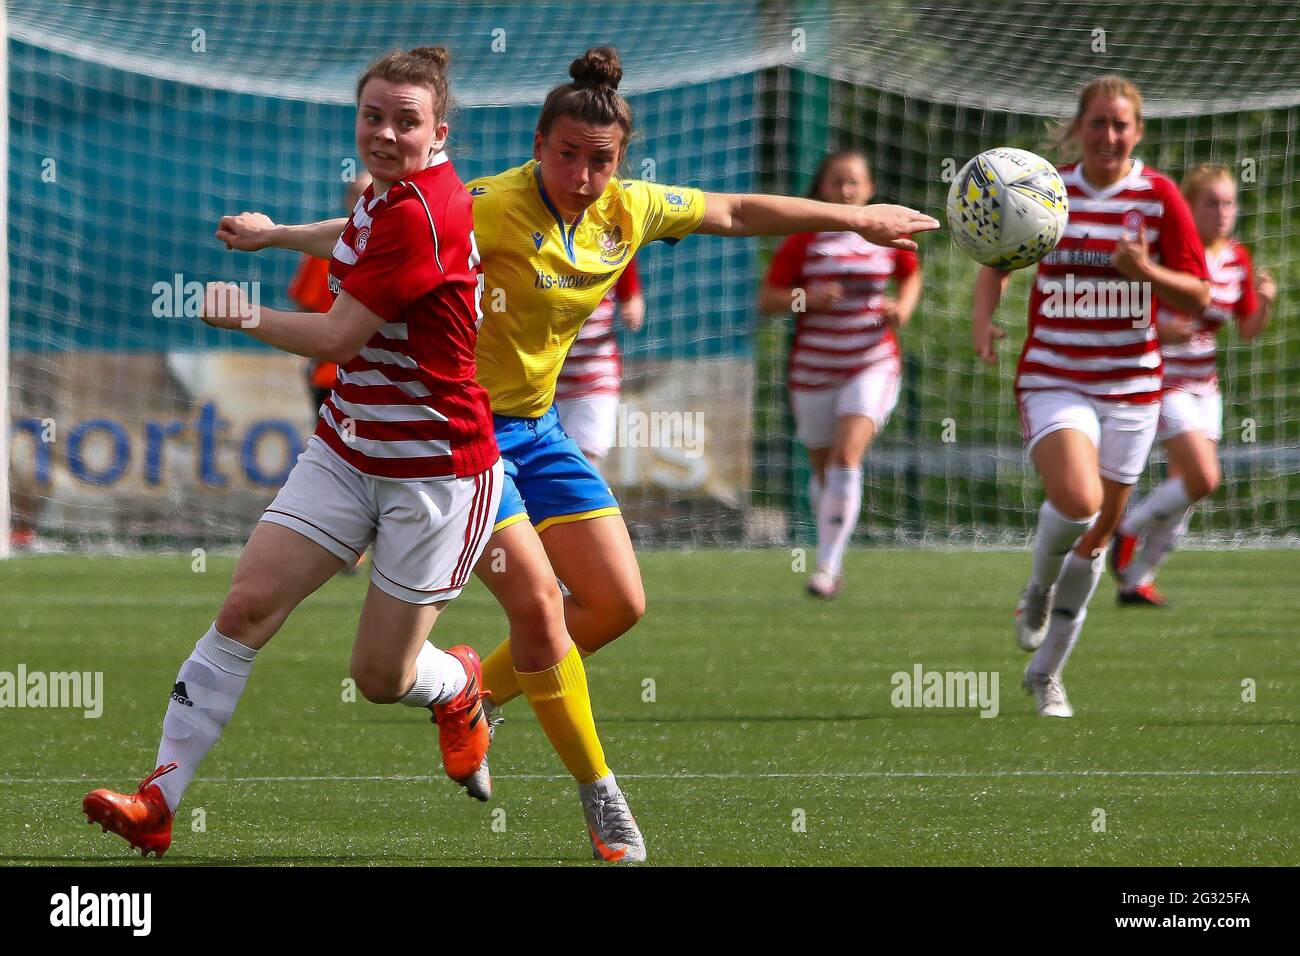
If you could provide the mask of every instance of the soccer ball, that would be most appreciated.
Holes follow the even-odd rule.
[[[1029,151],[1001,146],[978,154],[959,171],[949,190],[946,211],[951,234],[959,247],[976,261],[1006,271],[1034,265],[1054,249],[1063,235],[1068,216],[1068,202],[1065,184],[1052,164]]]

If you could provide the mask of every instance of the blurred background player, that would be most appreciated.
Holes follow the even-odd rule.
[[[333,294],[329,288],[329,260],[304,252],[298,269],[287,290],[290,299],[306,312],[328,313],[333,303]],[[308,385],[312,402],[312,415],[316,415],[337,381],[337,363],[309,358],[306,366]],[[350,216],[372,180],[368,172],[361,171],[345,191],[343,205],[345,215]]]
[[[901,367],[896,330],[907,324],[919,298],[923,280],[915,252],[872,244],[854,231],[801,232],[786,239],[776,253],[760,292],[760,309],[773,314],[795,313],[796,321],[789,362],[788,385],[798,440],[804,444],[810,459],[809,499],[817,527],[817,565],[806,586],[809,594],[829,599],[839,590],[844,553],[857,523],[862,499],[862,460],[898,401]],[[863,206],[875,193],[866,155],[852,150],[826,155],[817,169],[808,196],[828,202]],[[896,298],[887,296],[890,279],[896,283]]]
[[[1074,118],[1063,130],[1058,146],[1077,142],[1082,160],[1059,167],[1069,195],[1069,220],[1059,245],[1038,265],[1030,298],[1028,332],[1017,367],[1016,388],[1026,449],[1043,484],[1045,498],[1039,510],[1030,577],[1015,611],[1014,630],[1021,649],[1035,651],[1023,675],[1041,716],[1073,716],[1060,676],[1086,618],[1088,604],[1102,574],[1105,549],[1145,465],[1156,433],[1162,382],[1157,322],[1177,323],[1174,312],[1199,313],[1209,304],[1210,292],[1204,250],[1184,198],[1172,180],[1131,156],[1143,133],[1142,98],[1134,84],[1118,76],[1104,76],[1083,86]],[[1006,334],[991,321],[1011,273],[983,266],[976,279],[972,331],[975,353],[987,364],[997,363],[996,340]],[[1088,293],[1087,286],[1104,281],[1123,283],[1131,293],[1127,307]],[[1069,275],[1084,296],[1057,309],[1048,287],[1059,289]]]
[[[489,742],[478,656],[465,644],[442,652],[426,640],[442,608],[460,593],[489,535],[502,484],[502,465],[493,435],[487,392],[473,379],[480,287],[470,199],[444,151],[450,101],[443,48],[422,48],[377,59],[358,80],[355,135],[358,153],[375,178],[341,232],[313,227],[286,230],[285,246],[321,256],[332,249],[331,285],[340,291],[328,315],[250,309],[236,285],[208,283],[202,320],[213,326],[240,331],[289,353],[341,362],[339,381],[322,408],[317,430],[245,545],[217,618],[180,668],[165,713],[156,767],[131,795],[96,789],[82,801],[85,815],[143,851],[161,856],[170,846],[173,817],[189,783],[232,717],[257,657],[296,607],[373,541],[376,554],[353,649],[351,673],[366,699],[432,711],[447,774],[484,801],[491,793],[483,762]],[[217,238],[233,244],[231,216],[218,227]]]
[[[1119,583],[1118,600],[1121,605],[1164,606],[1165,600],[1153,585],[1156,571],[1186,531],[1196,503],[1213,492],[1221,479],[1216,447],[1222,431],[1222,401],[1216,373],[1216,343],[1219,330],[1235,319],[1242,340],[1252,340],[1266,327],[1277,289],[1273,279],[1265,271],[1255,275],[1247,247],[1232,238],[1238,212],[1237,187],[1231,172],[1224,166],[1199,165],[1187,175],[1181,188],[1204,246],[1211,283],[1211,303],[1194,322],[1160,329],[1165,372],[1158,433],[1169,461],[1167,479],[1130,509],[1118,528],[1110,566]]]
[[[644,323],[645,301],[635,261],[631,261],[615,284],[582,326],[565,359],[556,383],[555,406],[561,426],[593,464],[599,467],[611,448],[616,436],[618,407],[621,393],[622,363],[614,330],[615,314],[630,332],[638,332]]]
[[[12,443],[10,450],[10,547],[16,552],[41,549],[44,544],[37,536],[36,528],[45,504],[45,496],[48,492],[48,487],[43,487],[37,476],[38,470],[35,461],[35,453],[19,443]]]
[[[298,269],[287,290],[290,299],[306,312],[327,313],[332,307],[334,296],[329,287],[329,273],[330,259],[304,252]],[[315,417],[337,382],[338,365],[334,362],[316,359],[307,359],[306,373],[311,403],[311,414]],[[373,178],[363,169],[344,192],[343,210],[350,217]],[[363,552],[354,562],[345,566],[341,573],[348,575],[355,574],[367,558]]]

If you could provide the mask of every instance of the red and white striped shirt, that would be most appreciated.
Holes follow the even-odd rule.
[[[1144,403],[1158,401],[1162,386],[1161,353],[1154,322],[1173,313],[1161,302],[1149,303],[1150,286],[1129,281],[1111,265],[1118,238],[1144,230],[1151,259],[1171,269],[1208,280],[1203,246],[1192,221],[1190,210],[1176,185],[1166,176],[1134,159],[1131,171],[1121,180],[1100,190],[1084,179],[1081,166],[1073,163],[1059,168],[1069,196],[1069,219],[1060,244],[1039,263],[1029,305],[1029,329],[1017,368],[1016,390],[1067,389],[1105,400]],[[1155,320],[1147,313],[1146,305],[1154,306]]]
[[[472,199],[443,153],[428,166],[376,198],[371,185],[358,202],[334,250],[330,266],[330,290],[337,295],[341,289],[387,321],[356,356],[340,367],[336,385],[323,405],[315,435],[361,473],[389,480],[419,480],[476,475],[491,467],[498,458],[487,392],[475,380],[475,349],[480,312],[479,257],[472,230]]]
[[[1165,389],[1177,388],[1201,394],[1210,393],[1217,389],[1216,344],[1218,331],[1234,317],[1238,324],[1255,313],[1259,305],[1254,284],[1253,266],[1248,249],[1234,240],[1230,240],[1217,254],[1206,252],[1211,284],[1211,303],[1195,322],[1195,330],[1190,341],[1178,344],[1163,344],[1162,349],[1165,365]]]
[[[621,392],[622,364],[614,329],[615,306],[641,293],[641,283],[633,259],[581,328],[563,363],[557,382],[555,398],[561,400],[601,394],[618,396]]]
[[[814,290],[818,283],[838,283],[845,294],[829,311],[798,313],[789,364],[788,382],[790,390],[813,391],[836,387],[879,361],[898,362],[899,351],[897,338],[882,316],[881,305],[891,278],[901,280],[914,274],[920,266],[915,252],[874,245],[853,231],[798,233],[787,238],[773,257],[766,282],[774,287]]]

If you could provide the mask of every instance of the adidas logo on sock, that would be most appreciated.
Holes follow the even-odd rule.
[[[194,706],[192,699],[189,698],[186,686],[182,680],[175,683],[170,699],[174,700],[183,705],[190,707]]]

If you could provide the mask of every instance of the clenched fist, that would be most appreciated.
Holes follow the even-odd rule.
[[[262,213],[244,212],[237,215],[221,217],[215,237],[226,244],[227,249],[249,252],[259,251],[271,245],[277,226],[271,219]]]
[[[216,328],[231,329],[246,329],[255,327],[259,321],[259,303],[249,297],[239,284],[226,282],[208,282],[205,288],[203,311],[201,317],[205,323]]]

